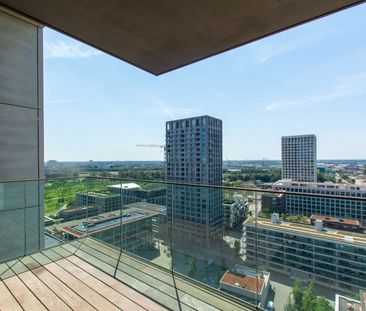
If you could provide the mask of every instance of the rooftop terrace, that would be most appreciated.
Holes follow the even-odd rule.
[[[239,287],[252,292],[254,293],[261,294],[262,291],[264,286],[264,279],[248,275],[244,275],[233,272],[232,272],[227,271],[224,275],[220,282],[228,285],[235,286]]]
[[[126,253],[121,253],[116,249],[88,237],[74,242],[57,246],[47,250],[4,263],[0,265],[0,310],[96,310],[187,310],[232,310],[254,310],[228,298],[228,296],[196,283],[182,276],[174,275],[169,271],[142,259]]]
[[[116,216],[99,215],[96,217],[92,217],[88,219],[85,219],[86,221],[79,220],[79,224],[72,226],[66,226],[62,229],[66,232],[76,237],[80,237],[89,234],[97,233],[98,232],[115,227],[137,221],[155,216],[157,214],[153,212],[140,210],[140,211],[137,210],[125,213],[121,217],[120,215]]]

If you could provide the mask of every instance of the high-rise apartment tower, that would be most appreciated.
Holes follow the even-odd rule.
[[[176,182],[209,185],[222,185],[222,121],[209,116],[196,117],[166,122],[166,177],[168,182]],[[168,223],[172,223],[174,240],[189,245],[196,245],[204,247],[209,247],[216,244],[222,239],[223,221],[222,193],[221,189],[216,189],[200,187],[168,185],[167,192],[167,209]]]
[[[316,135],[298,135],[296,136],[282,136],[282,179],[291,179],[295,181],[306,182],[317,182],[317,169],[316,162],[317,158]]]

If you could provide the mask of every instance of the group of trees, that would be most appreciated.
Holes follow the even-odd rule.
[[[156,180],[165,180],[165,174],[164,170],[160,169],[153,170],[135,169],[134,170],[130,170],[120,171],[119,170],[118,177],[123,178],[139,179]]]
[[[292,291],[285,306],[284,310],[287,311],[332,311],[333,309],[328,301],[323,297],[317,297],[314,284],[312,281],[308,286],[304,286],[302,282],[298,278],[294,284]]]
[[[95,180],[88,178],[79,178],[77,179],[62,179],[48,180],[45,185],[45,196],[44,200],[45,206],[45,214],[56,218],[59,211],[63,206],[71,207],[75,207],[76,201],[76,192],[84,192],[93,190],[100,190],[104,189],[108,185],[112,183],[107,180]]]
[[[238,171],[234,172],[228,171],[224,172],[224,179],[225,183],[229,184],[237,182],[246,182],[244,183],[260,181],[265,183],[270,182],[274,182],[281,179],[281,169],[273,167],[268,168],[268,167],[245,167]]]

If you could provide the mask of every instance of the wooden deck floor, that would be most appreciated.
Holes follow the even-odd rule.
[[[114,248],[90,238],[85,239],[57,246],[47,250],[5,263],[0,264],[0,310],[138,310],[170,310],[183,311],[202,310],[209,311],[230,310],[234,311],[245,310],[253,310],[215,291],[207,289],[181,277],[173,277],[172,273],[133,256],[119,252]]]
[[[165,308],[133,289],[77,257],[73,255],[7,278],[0,282],[0,310],[5,311],[22,310],[134,310],[138,311],[147,310],[167,310]]]

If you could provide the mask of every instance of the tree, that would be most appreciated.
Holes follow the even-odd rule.
[[[283,311],[332,311],[334,310],[331,306],[329,302],[323,297],[318,297],[317,299],[314,283],[312,282],[307,286],[303,286],[302,282],[298,279],[296,279],[292,290],[288,298],[285,306]]]
[[[299,311],[301,310],[297,310],[294,305],[294,303],[291,297],[291,295],[290,295],[287,300],[286,305],[284,307],[284,311]]]
[[[239,240],[235,240],[234,245],[234,249],[236,257],[237,256],[239,256],[241,248],[241,244]]]
[[[314,283],[312,282],[311,282],[306,289],[303,296],[302,306],[302,310],[311,311],[316,311],[317,305],[317,300]]]
[[[298,217],[298,221],[301,223],[308,224],[309,222],[309,218],[306,216],[304,215],[302,215]]]
[[[229,268],[228,267],[224,258],[222,258],[221,261],[220,266],[223,271],[225,271]]]
[[[323,297],[319,297],[317,300],[316,305],[317,303],[316,310],[317,311],[332,311],[333,309],[328,301]]]
[[[196,260],[195,258],[194,260],[190,262],[188,269],[188,275],[193,278],[196,274],[197,271]]]
[[[301,279],[296,279],[292,290],[293,303],[296,310],[301,310],[302,308],[302,304],[304,293],[304,289],[301,281],[299,280]]]
[[[317,299],[315,291],[314,283],[312,282],[306,287],[304,287],[300,279],[296,279],[293,286],[291,293],[288,299],[284,309],[286,311],[319,311],[315,308],[317,307]],[[320,310],[323,311],[321,308]]]

